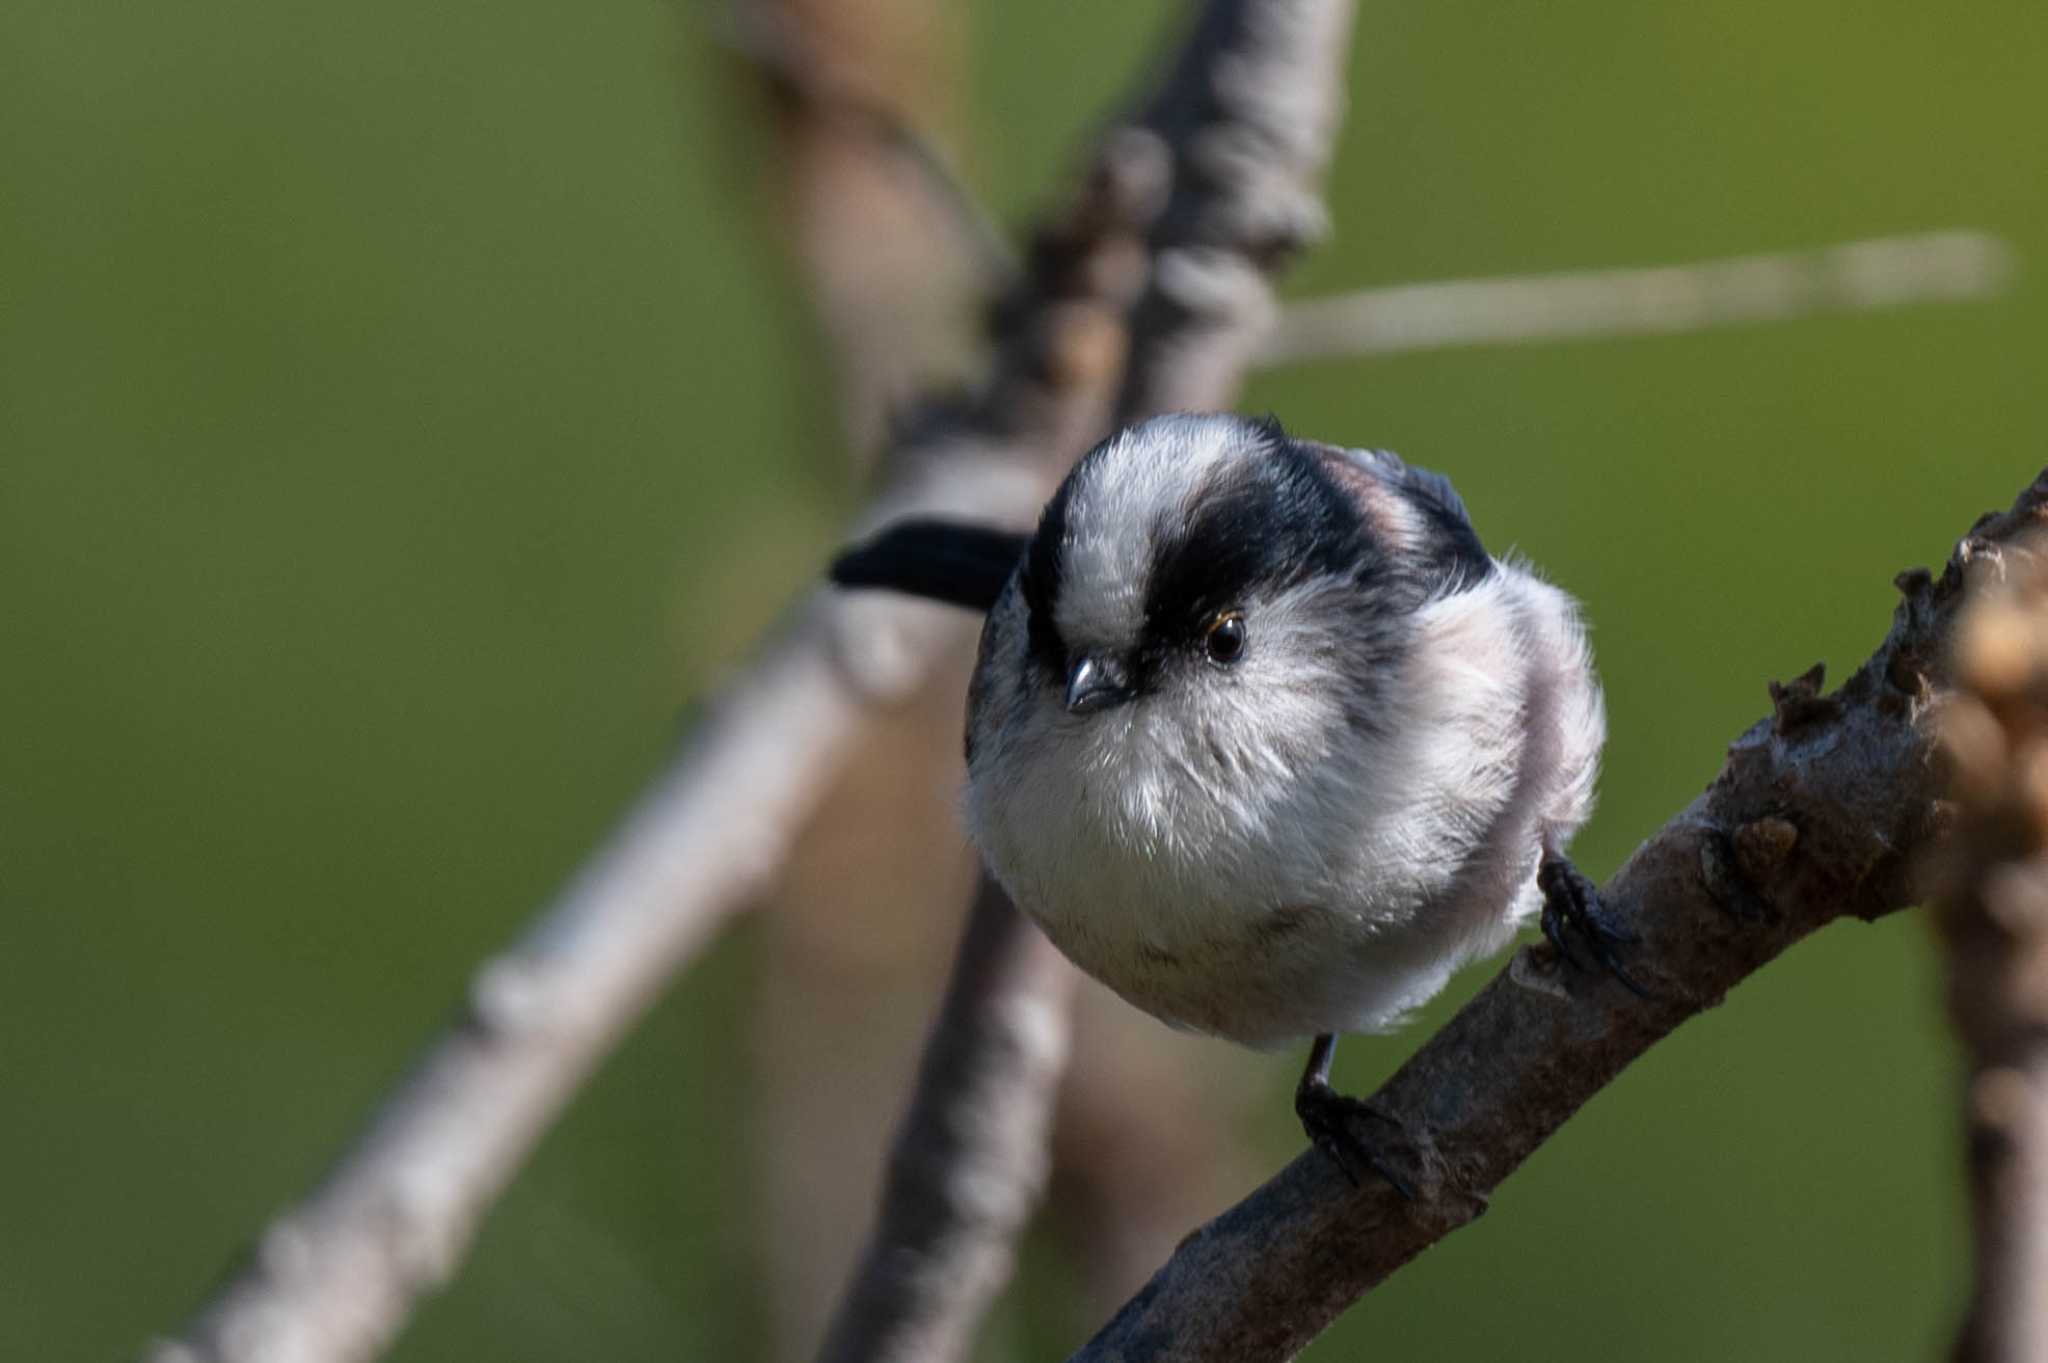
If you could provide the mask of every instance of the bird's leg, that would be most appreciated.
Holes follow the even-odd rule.
[[[1297,1114],[1310,1141],[1332,1160],[1354,1187],[1361,1185],[1360,1169],[1368,1169],[1386,1181],[1406,1200],[1414,1201],[1414,1190],[1357,1131],[1363,1120],[1379,1118],[1364,1101],[1335,1091],[1328,1080],[1336,1039],[1334,1033],[1316,1036],[1306,1067],[1297,1088],[1295,1103]]]
[[[1544,900],[1541,919],[1542,930],[1567,966],[1577,967],[1580,963],[1571,945],[1574,939],[1584,943],[1594,961],[1639,998],[1651,998],[1649,992],[1626,973],[1615,948],[1634,944],[1638,939],[1612,921],[1602,908],[1597,889],[1563,853],[1544,850],[1536,879]]]

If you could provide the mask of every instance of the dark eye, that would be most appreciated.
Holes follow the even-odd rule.
[[[1207,629],[1204,642],[1207,655],[1213,662],[1222,665],[1232,664],[1242,656],[1247,640],[1246,626],[1240,613],[1230,612],[1217,617]]]

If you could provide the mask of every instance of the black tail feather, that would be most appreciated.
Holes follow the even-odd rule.
[[[830,566],[829,579],[839,587],[885,589],[983,612],[992,608],[1030,541],[1027,533],[932,518],[911,518],[891,524],[870,539],[841,553]]]

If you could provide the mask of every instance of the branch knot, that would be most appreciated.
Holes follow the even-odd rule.
[[[1770,682],[1767,686],[1774,709],[1774,732],[1781,737],[1787,737],[1806,727],[1835,719],[1842,712],[1838,699],[1821,694],[1825,679],[1825,664],[1818,662],[1788,683]]]

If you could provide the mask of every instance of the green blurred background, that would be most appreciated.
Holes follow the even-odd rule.
[[[670,748],[691,703],[817,568],[853,498],[803,306],[749,166],[767,145],[693,15],[660,4],[12,0],[0,14],[0,1357],[114,1359],[181,1317],[270,1211],[309,1183],[462,989],[468,967],[540,904]],[[2006,300],[1710,333],[1318,366],[1259,378],[1245,400],[1323,438],[1387,445],[1454,474],[1494,545],[1519,545],[1588,603],[1613,714],[1602,810],[1578,850],[1602,876],[1714,773],[1724,743],[1762,711],[1764,682],[1825,658],[1840,676],[1885,628],[1896,568],[1928,560],[2048,459],[2046,9],[2036,1],[1375,2],[1364,5],[1332,201],[1337,234],[1290,289],[1681,259],[1958,224],[2004,233],[2030,268]],[[1780,1359],[1928,1356],[1939,1347],[1963,1273],[1949,1061],[1922,924],[1833,928],[1652,1053],[1503,1188],[1491,1213],[1370,1296],[1311,1357]],[[761,1359],[738,1028],[753,948],[744,929],[710,956],[588,1092],[485,1228],[474,1262],[397,1348],[401,1359]],[[970,9],[972,173],[1006,221],[1022,221],[1143,55],[1167,6],[1040,0]],[[1050,1357],[1074,1342],[1013,1306],[990,1348]],[[1419,1030],[1346,1048],[1342,1079],[1363,1087],[1413,1047]],[[1284,1098],[1297,1060],[1272,1058],[1271,1158],[1298,1147]]]

